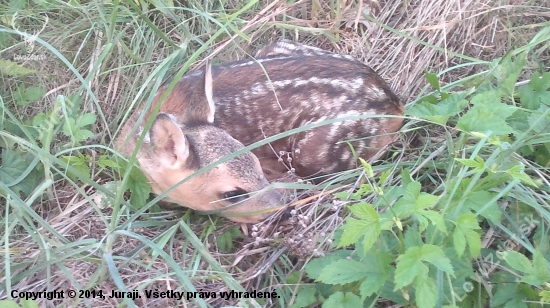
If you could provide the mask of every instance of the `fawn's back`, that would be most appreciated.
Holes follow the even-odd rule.
[[[403,105],[382,79],[369,67],[347,56],[338,55],[315,48],[286,41],[281,41],[265,47],[258,52],[255,59],[230,63],[212,68],[211,75],[209,70],[192,72],[181,78],[162,104],[160,110],[163,115],[169,115],[170,122],[179,127],[188,144],[190,152],[194,153],[191,161],[204,161],[193,166],[177,166],[186,173],[178,174],[175,178],[191,174],[206,161],[211,162],[219,158],[218,152],[229,153],[260,140],[296,128],[332,119],[345,118],[360,115],[371,115],[375,117],[363,119],[339,121],[292,135],[262,146],[239,158],[241,163],[223,166],[221,172],[213,178],[212,174],[206,176],[202,184],[189,184],[181,189],[197,193],[170,197],[181,204],[197,209],[211,209],[213,200],[198,200],[200,195],[216,186],[215,182],[224,182],[226,189],[235,188],[230,195],[235,195],[235,191],[246,193],[264,188],[268,183],[263,178],[262,170],[269,179],[281,177],[288,169],[303,177],[327,174],[353,168],[357,162],[350,146],[352,146],[356,156],[368,159],[397,138],[396,132],[402,125]],[[152,182],[153,187],[166,179],[168,171],[160,171],[156,149],[161,147],[155,145],[155,134],[146,136],[145,149],[140,149],[141,157],[146,149],[153,154],[139,160],[140,164]],[[240,209],[231,209],[237,212],[262,209],[280,203],[280,194],[270,191],[241,202]],[[138,112],[130,118],[117,141],[119,145],[129,134],[131,128],[137,121]],[[170,132],[164,138],[170,140],[168,153],[180,143]],[[135,147],[136,135],[126,146],[120,146],[122,154],[128,155],[128,149]],[[254,221],[266,215],[257,215],[248,219],[232,219],[240,221]],[[161,193],[166,185],[161,185],[154,192]],[[225,195],[217,192],[212,194],[213,198]],[[165,90],[160,89],[154,104]],[[196,140],[197,130],[201,131],[202,137]],[[145,119],[152,115],[149,109],[146,113]]]

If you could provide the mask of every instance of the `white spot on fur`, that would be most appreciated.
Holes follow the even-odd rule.
[[[365,90],[368,96],[369,95],[372,100],[382,100],[386,98],[384,91],[381,88],[377,87],[366,87]]]
[[[256,64],[261,63],[268,62],[276,60],[290,59],[293,57],[289,56],[284,56],[280,57],[268,58],[262,59],[258,59],[249,61],[242,63],[236,64],[229,66],[229,68],[240,67],[242,67]]]
[[[253,95],[262,96],[266,94],[267,94],[266,89],[265,87],[257,82],[251,87],[251,91]]]
[[[269,85],[275,87],[281,88],[289,85],[293,83],[295,81],[291,79],[286,79],[288,80],[281,80],[272,82],[268,81],[267,80],[266,85]]]
[[[318,147],[317,159],[320,160],[326,160],[327,153],[328,153],[332,145],[327,143],[323,143],[323,144],[319,149]]]
[[[351,151],[345,151],[343,155],[341,156],[341,160],[344,161],[346,161],[350,159],[351,155]]]
[[[321,78],[316,77],[312,77],[308,79],[303,79],[297,78],[290,81],[287,80],[283,81],[273,82],[273,84],[278,86],[280,83],[283,87],[290,83],[288,82],[293,83],[295,87],[299,87],[311,83],[318,85],[330,85],[337,88],[342,88],[346,91],[353,90],[353,93],[359,91],[362,87],[364,83],[364,79],[360,77],[350,81],[345,79]],[[379,93],[373,92],[367,92],[370,94],[374,94],[379,95]],[[379,91],[383,92],[381,89],[375,88]],[[371,89],[374,88],[368,88],[367,91]]]

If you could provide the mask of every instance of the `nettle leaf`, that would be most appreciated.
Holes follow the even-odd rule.
[[[371,165],[362,158],[359,158],[359,160],[363,167],[367,176],[367,177],[372,178],[374,177],[374,173]]]
[[[468,244],[471,258],[475,258],[480,253],[481,249],[481,238],[479,234],[475,231],[481,229],[478,223],[475,215],[471,213],[466,213],[461,215],[456,224],[456,227],[453,233],[453,237],[455,249],[459,257],[461,257],[465,250],[467,244]]]
[[[219,235],[216,240],[217,246],[218,248],[224,252],[230,252],[233,248],[233,239],[236,238],[242,237],[242,233],[240,231],[238,227],[233,227]]]
[[[302,285],[300,287],[293,305],[288,308],[294,308],[309,307],[316,302],[316,298],[315,296],[316,290],[315,286],[309,285]]]
[[[138,208],[140,208],[144,206],[151,192],[151,188],[149,184],[147,179],[141,170],[136,167],[132,167],[132,169],[126,182],[125,190],[128,189],[131,191],[130,203]]]
[[[23,153],[4,148],[2,150],[0,170],[0,181],[9,187],[13,192],[18,193],[22,192],[26,196],[30,195],[43,178],[43,174],[39,171],[41,165],[34,162],[35,158],[31,153]],[[35,163],[34,167],[30,170],[28,170],[31,163]]]
[[[524,166],[525,165],[521,164],[513,167],[508,170],[504,171],[508,174],[513,178],[521,181],[526,184],[536,187],[538,187],[538,186],[528,175],[524,173]]]
[[[398,218],[406,218],[412,215],[415,209],[416,202],[420,195],[420,191],[421,187],[420,183],[416,181],[411,181],[413,182],[408,183],[403,194],[403,197],[396,202],[393,207],[393,211]]]
[[[483,159],[480,156],[476,155],[475,160],[469,159],[454,158],[455,160],[468,167],[473,168],[473,172],[477,172],[485,170],[485,163]]]
[[[93,133],[89,130],[83,128],[89,125],[95,123],[96,119],[96,114],[86,113],[79,116],[76,120],[72,118],[68,118],[65,122],[63,126],[63,132],[66,136],[70,137],[74,143],[78,143],[83,141],[89,138],[93,137]]]
[[[394,211],[399,218],[406,218],[414,214],[420,223],[420,231],[424,231],[428,225],[428,220],[435,224],[442,232],[446,232],[446,230],[442,216],[437,212],[430,210],[426,210],[434,205],[439,199],[439,197],[426,193],[420,193],[421,185],[418,181],[413,181],[408,184],[405,190],[404,196],[401,199],[397,201],[393,208]]]
[[[354,244],[364,235],[363,244],[365,253],[371,248],[381,231],[380,221],[378,212],[368,203],[361,202],[349,207],[350,211],[360,219],[355,219],[351,217],[346,218],[346,223],[341,227],[344,231],[337,247],[342,247]]]
[[[527,257],[522,254],[515,251],[506,251],[506,254],[504,254],[504,260],[513,268],[519,271],[526,273],[531,273],[535,270],[534,269],[531,263]]]
[[[340,292],[336,292],[329,297],[322,305],[323,308],[344,307],[361,307],[363,306],[362,302],[358,296],[352,293],[348,292],[344,293]]]
[[[9,60],[0,59],[0,73],[5,75],[8,76],[23,76],[32,74],[36,73],[36,71],[31,69],[25,68],[25,67],[18,64]]]
[[[550,91],[547,90],[550,88],[550,72],[546,72],[541,75],[539,72],[535,72],[530,78],[530,82],[526,85],[521,86],[518,91],[522,105],[526,108],[533,110],[537,110],[541,103],[550,106]]]
[[[526,56],[524,52],[513,59],[509,57],[504,58],[499,64],[494,71],[494,74],[498,81],[499,87],[505,94],[511,97],[513,94],[515,88],[515,84],[522,71],[526,61]]]
[[[110,159],[109,155],[105,154],[103,155],[101,155],[98,160],[98,165],[102,168],[111,167],[109,168],[117,169],[121,167],[115,162],[116,161]]]
[[[522,281],[535,286],[543,286],[546,282],[550,281],[550,271],[547,265],[547,263],[542,253],[538,250],[536,250],[533,256],[533,271],[528,274],[522,278]]]
[[[23,98],[28,101],[32,101],[31,102],[40,100],[44,95],[45,95],[46,91],[44,88],[38,87],[30,87],[25,90]]]
[[[91,176],[91,172],[89,167],[83,154],[78,152],[79,156],[62,156],[61,159],[66,164],[62,167],[68,170],[67,166],[70,166],[78,171],[88,178],[92,177]],[[67,170],[67,175],[71,180],[76,181],[78,177],[77,174],[71,171]]]
[[[427,276],[429,269],[423,262],[427,262],[432,264],[441,270],[449,274],[454,276],[454,272],[449,259],[445,256],[444,251],[439,247],[434,245],[426,244],[420,247],[412,247],[406,250],[406,252],[398,257],[395,275],[395,281],[397,281],[394,291],[399,289],[411,283],[417,277],[421,275]]]
[[[79,116],[76,121],[76,125],[81,128],[91,124],[95,123],[97,116],[94,114],[90,113],[86,113]]]
[[[550,291],[548,290],[541,290],[543,291],[539,292],[539,295],[541,299],[541,302],[546,303],[550,303]]]
[[[417,279],[415,286],[416,292],[415,290],[416,301],[419,307],[435,307],[437,299],[437,291],[436,286],[434,280],[430,278],[426,275],[420,275]]]
[[[412,247],[408,249],[407,248],[406,252],[398,257],[397,262],[395,276],[396,285],[394,291],[398,290],[412,283],[414,279],[420,275],[427,274],[429,271],[428,267],[424,265],[421,259],[421,247]]]
[[[361,302],[367,297],[375,293],[379,292],[385,283],[390,278],[392,270],[390,254],[376,251],[369,252],[362,262],[353,260],[343,259],[338,260],[324,267],[316,281],[334,285],[341,284],[341,285],[354,282],[362,281],[360,286]]]
[[[351,250],[337,250],[330,253],[325,256],[326,257],[321,258],[317,258],[312,260],[306,265],[305,270],[309,278],[313,279],[317,279],[321,273],[322,269],[327,266],[341,259],[345,259],[350,256],[353,251]]]
[[[486,191],[478,191],[469,194],[464,200],[464,204],[470,209],[476,211],[476,214],[480,215],[485,218],[491,221],[495,221],[500,222],[502,214],[497,202],[492,200],[497,194]],[[478,212],[484,208],[485,208],[482,212]]]
[[[425,73],[425,77],[428,82],[432,87],[438,91],[440,91],[440,87],[439,82],[437,75],[438,74],[430,73],[426,71]]]
[[[439,213],[432,210],[430,210],[418,209],[415,213],[416,216],[420,223],[419,232],[423,232],[428,226],[429,225],[427,220],[430,220],[439,230],[445,234],[447,233],[447,230],[445,225],[443,216]]]
[[[512,128],[506,123],[506,119],[512,115],[517,108],[500,102],[500,97],[496,91],[486,91],[476,95],[472,98],[471,103],[475,105],[464,115],[460,119],[457,125],[458,129],[468,132],[474,132],[485,133],[490,130],[497,135],[506,135],[514,132]]]
[[[545,106],[540,106],[537,112],[535,112],[531,113],[527,120],[529,127],[538,133],[546,133],[550,132],[550,114],[546,114],[545,118],[544,116],[543,118],[544,113],[548,111],[549,107]]]
[[[505,304],[503,308],[528,308],[527,304],[525,302],[522,298],[513,298]]]
[[[419,102],[407,111],[407,114],[431,121],[443,125],[447,123],[448,119],[452,116],[462,112],[468,103],[465,99],[472,91],[464,91],[453,93],[450,96],[436,104],[432,104],[428,102]]]
[[[454,276],[454,271],[449,259],[445,255],[443,250],[439,246],[426,244],[421,247],[421,251],[422,259],[423,260],[432,264],[441,270],[449,274]]]
[[[361,284],[359,289],[361,296],[361,301],[363,301],[372,294],[380,292],[386,281],[390,279],[392,271],[390,264],[392,262],[391,255],[388,253],[370,250],[363,260],[368,260],[368,262],[362,262],[366,268],[367,274],[365,280]]]
[[[330,264],[322,269],[320,274],[316,281],[322,282],[328,284],[344,284],[359,281],[363,279],[367,276],[368,271],[367,271],[364,263],[359,261],[344,259],[342,259],[337,261]]]

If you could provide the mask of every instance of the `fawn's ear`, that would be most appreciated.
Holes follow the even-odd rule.
[[[197,91],[194,101],[192,101],[187,104],[187,108],[185,112],[183,123],[187,124],[198,123],[208,123],[212,124],[214,121],[215,109],[215,105],[213,97],[213,81],[211,63],[207,60],[205,64],[204,75],[203,73],[204,78],[197,84],[197,88],[193,90]]]
[[[189,144],[179,125],[176,122],[171,116],[165,113],[159,113],[153,123],[150,132],[150,138],[154,153],[157,158],[160,165],[172,169],[177,169],[185,165],[190,155],[190,151]]]

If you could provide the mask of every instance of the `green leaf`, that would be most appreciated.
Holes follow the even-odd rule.
[[[454,275],[454,271],[449,259],[445,255],[443,250],[439,246],[426,244],[421,247],[421,259],[434,265],[439,269],[451,275]]]
[[[364,260],[368,260],[368,262],[363,262],[365,267],[366,277],[364,281],[360,285],[359,289],[361,296],[361,301],[364,301],[366,297],[370,296],[375,293],[379,293],[386,281],[391,278],[392,268],[389,263],[392,262],[391,255],[388,253],[370,250],[365,257]]]
[[[363,244],[365,253],[370,249],[376,240],[381,231],[379,216],[375,209],[368,203],[362,202],[349,207],[350,211],[360,219],[358,220],[351,217],[346,218],[346,223],[341,227],[344,231],[337,247],[342,247],[354,244],[363,236],[364,236]]]
[[[517,108],[500,102],[500,97],[496,91],[486,91],[473,97],[471,101],[474,105],[466,114],[462,116],[457,125],[458,129],[468,132],[477,132],[485,134],[489,130],[498,135],[506,135],[514,132],[512,128],[506,123],[506,119],[512,115]]]
[[[336,261],[323,268],[320,275],[316,280],[324,283],[336,285],[337,284],[346,284],[363,280],[360,287],[361,301],[374,293],[378,292],[389,278],[391,274],[390,254],[376,251],[370,251],[363,260],[369,260],[360,262],[355,260],[341,259]]]
[[[436,286],[434,281],[426,275],[420,275],[417,280],[415,285],[416,293],[415,291],[416,301],[419,307],[435,307],[437,299],[437,291]]]
[[[38,87],[30,87],[25,90],[23,98],[28,101],[37,101],[39,100],[45,95],[46,91],[44,88]]]
[[[468,194],[465,199],[464,204],[470,209],[476,211],[476,214],[488,219],[494,221],[500,222],[502,214],[501,210],[496,201],[492,201],[496,194],[486,191],[478,191]],[[483,212],[479,212],[482,208],[486,208]]]
[[[397,265],[395,275],[396,286],[394,291],[399,289],[413,282],[414,278],[419,277],[427,277],[429,269],[423,262],[427,262],[432,264],[441,270],[451,275],[455,275],[449,259],[445,255],[443,251],[440,247],[433,245],[426,244],[420,247],[412,247],[406,250],[404,254],[399,256],[397,260]]]
[[[502,59],[494,71],[494,74],[498,81],[498,85],[502,92],[508,96],[512,98],[515,87],[515,84],[523,69],[525,65],[526,59],[525,53],[523,53],[518,55],[513,59],[509,56]]]
[[[509,273],[498,272],[491,276],[491,282],[496,288],[496,292],[495,292],[491,301],[491,307],[502,307],[506,303],[516,296],[520,296],[518,293],[518,283],[505,283],[508,281],[513,281],[517,280]]]
[[[549,107],[541,105],[537,111],[530,114],[528,118],[528,122],[529,128],[538,133],[546,133],[550,132],[550,114],[548,114],[544,117],[542,117],[543,114],[548,111]]]
[[[88,125],[95,123],[97,116],[94,114],[90,113],[86,113],[79,116],[76,121],[76,125],[80,128],[82,128]]]
[[[22,299],[21,304],[21,308],[39,308],[38,304],[33,300],[29,299]]]
[[[330,264],[322,269],[321,273],[316,280],[328,284],[344,284],[354,282],[361,280],[367,276],[366,266],[361,262],[353,260],[342,259],[337,261]]]
[[[421,256],[421,247],[412,247],[408,249],[407,248],[406,252],[398,257],[397,262],[395,274],[395,278],[396,284],[394,291],[398,290],[402,288],[407,285],[411,284],[416,277],[420,275],[427,275],[429,270],[427,266],[422,263]]]
[[[359,158],[359,160],[361,163],[364,169],[366,174],[368,175],[366,176],[370,178],[374,177],[374,173],[371,165],[363,159],[361,158]]]
[[[65,122],[63,126],[63,133],[67,136],[71,137],[72,141],[75,143],[79,143],[91,137],[93,137],[93,133],[87,129],[82,129],[86,126],[91,124],[95,122],[96,115],[90,113],[86,113],[78,117],[76,120],[72,118],[68,118]]]
[[[316,298],[315,296],[316,290],[315,286],[304,285],[300,286],[295,300],[293,305],[288,308],[298,308],[309,307],[316,302]]]
[[[469,159],[467,159],[453,158],[457,161],[468,167],[473,168],[474,168],[473,172],[479,172],[485,170],[485,163],[483,159],[477,155],[476,156],[475,160]]]
[[[504,308],[526,308],[528,307],[522,298],[514,298],[512,299],[504,305]]]
[[[432,87],[438,91],[440,91],[440,87],[437,75],[433,73],[430,73],[426,71],[425,73],[425,77],[428,82]]]
[[[139,168],[135,167],[128,166],[122,165],[126,168],[131,167],[132,169],[126,182],[126,186],[123,190],[129,189],[131,193],[130,199],[130,203],[136,207],[139,208],[143,207],[146,203],[150,193],[151,193],[151,187],[149,184],[147,179]]]
[[[62,155],[61,160],[66,163],[62,167],[67,169],[67,175],[71,180],[76,181],[79,177],[73,172],[68,170],[67,166],[71,166],[79,172],[83,174],[88,178],[92,177],[91,176],[91,172],[85,160],[84,156],[80,153],[80,157],[74,156],[63,156]]]
[[[0,307],[3,308],[20,308],[22,307],[18,305],[17,302],[16,302],[12,300],[0,300]],[[29,300],[21,299],[23,300],[21,301],[31,301]],[[35,304],[36,306],[34,307],[37,307],[36,303]],[[32,302],[34,302],[33,300]]]
[[[357,295],[348,292],[344,294],[344,293],[340,292],[336,292],[329,297],[323,304],[322,307],[325,308],[343,307],[358,308],[363,307],[362,303],[360,299]]]
[[[428,226],[426,219],[431,221],[439,230],[445,234],[447,233],[447,230],[444,221],[443,216],[439,213],[432,210],[426,210],[420,209],[415,212],[417,218],[420,222],[420,232],[424,231]]]
[[[474,214],[470,213],[466,213],[461,215],[456,224],[456,227],[453,233],[453,237],[455,249],[459,257],[461,257],[465,250],[466,244],[468,244],[470,252],[470,256],[474,258],[480,253],[481,249],[481,238],[479,234],[475,231],[481,229]]]
[[[550,303],[550,291],[548,290],[541,290],[543,291],[539,292],[539,296],[541,297],[541,302],[546,303]]]
[[[530,82],[526,85],[521,86],[518,91],[522,105],[526,108],[533,110],[537,110],[542,102],[544,104],[550,106],[550,91],[547,90],[550,88],[550,72],[546,72],[541,75],[539,72],[535,72],[530,78]]]
[[[533,257],[533,270],[529,272],[528,271],[529,275],[523,276],[522,281],[535,286],[543,286],[546,282],[550,281],[550,272],[546,261],[544,257],[540,251],[536,250]]]
[[[216,240],[217,244],[217,246],[221,251],[226,252],[230,252],[233,248],[233,242],[235,238],[238,238],[243,236],[238,227],[234,226],[229,229],[218,236]]]
[[[0,181],[9,187],[13,192],[18,193],[22,192],[26,196],[30,195],[33,190],[40,182],[43,178],[43,174],[40,171],[40,164],[36,164],[34,168],[30,170],[27,170],[35,158],[31,153],[23,153],[19,151],[14,151],[10,149],[1,149],[2,156],[0,170]]]
[[[0,74],[2,74],[8,76],[16,76],[14,77],[28,75],[36,73],[36,71],[34,70],[25,68],[25,67],[18,64],[9,60],[6,60],[0,59]]]
[[[393,211],[399,219],[407,218],[412,215],[416,216],[420,223],[420,231],[424,231],[428,225],[428,221],[430,221],[436,225],[441,231],[446,232],[446,228],[442,216],[437,212],[425,209],[432,207],[439,199],[439,197],[426,193],[420,193],[421,186],[420,183],[416,181],[411,181],[406,187],[404,195],[401,199],[399,199],[393,207]]]
[[[507,251],[504,257],[504,260],[513,268],[519,271],[526,273],[532,273],[534,269],[529,259],[522,254],[515,251]]]
[[[521,181],[526,184],[530,185],[534,187],[538,187],[538,186],[528,175],[524,173],[524,166],[525,165],[521,164],[513,167],[508,170],[504,171],[508,174],[514,179],[520,180]]]
[[[328,254],[324,257],[311,260],[306,266],[305,270],[309,278],[313,279],[317,279],[321,273],[321,272],[325,267],[341,259],[344,259],[350,256],[353,251],[349,250],[337,250]]]
[[[419,102],[407,111],[407,114],[428,120],[443,125],[448,121],[449,117],[455,115],[464,110],[468,103],[465,99],[472,91],[465,91],[463,92],[459,92],[453,93],[448,97],[435,105],[427,102]]]
[[[109,160],[109,156],[105,154],[106,155],[101,155],[98,160],[98,165],[102,168],[111,167],[109,168],[117,169],[120,167],[116,162],[110,159]]]

